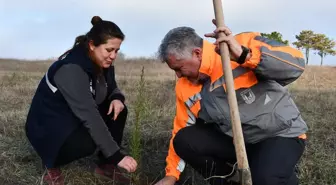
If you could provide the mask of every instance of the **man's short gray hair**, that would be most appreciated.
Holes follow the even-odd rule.
[[[198,47],[202,48],[203,43],[203,39],[197,34],[193,28],[187,27],[178,27],[171,30],[166,34],[161,43],[158,50],[158,56],[161,61],[166,62],[167,62],[168,56],[169,55],[173,55],[178,59],[184,59],[192,56],[192,52],[193,48]]]

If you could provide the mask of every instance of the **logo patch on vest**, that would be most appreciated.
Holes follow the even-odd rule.
[[[255,100],[255,95],[251,89],[247,89],[243,91],[240,93],[240,94],[243,99],[244,100],[246,104],[250,104],[254,102]]]

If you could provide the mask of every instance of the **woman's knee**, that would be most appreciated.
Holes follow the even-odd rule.
[[[119,112],[117,119],[126,119],[128,114],[128,108],[124,103],[124,107],[121,112]],[[111,115],[113,116],[114,112],[113,111]]]
[[[119,113],[121,114],[126,117],[127,117],[128,113],[128,108],[124,103],[124,109]]]
[[[105,118],[105,120],[109,123],[111,120],[114,124],[114,122],[118,122],[119,124],[119,122],[125,124],[125,123],[127,119],[128,113],[128,109],[126,105],[124,105],[124,107],[122,111],[120,112],[119,113],[117,116],[116,120],[112,119],[114,118],[114,110],[106,117]],[[103,115],[105,116],[107,115]]]

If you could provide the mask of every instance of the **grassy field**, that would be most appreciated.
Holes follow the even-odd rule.
[[[127,97],[126,103],[130,112],[124,138],[124,147],[129,151],[130,136],[132,125],[136,120],[135,112],[137,100],[137,92],[142,66],[145,72],[144,81],[145,87],[144,91],[145,97],[144,101],[146,108],[142,115],[140,128],[141,134],[142,158],[139,173],[141,180],[141,184],[151,184],[164,176],[165,157],[167,153],[168,143],[170,136],[175,107],[174,85],[176,80],[173,72],[164,64],[145,59],[137,59],[139,62],[129,61],[116,61],[117,83]],[[50,61],[26,62],[2,59],[0,63],[0,87],[1,91],[0,102],[0,185],[36,185],[41,184],[41,178],[44,170],[39,159],[27,141],[24,132],[24,125],[30,102],[39,81],[50,64]],[[330,67],[318,67],[310,66],[299,80],[289,87],[295,101],[302,112],[303,117],[309,125],[308,144],[300,165],[300,177],[302,185],[336,185],[336,113],[336,68]],[[115,183],[94,177],[90,172],[89,167],[92,156],[67,165],[62,169],[66,176],[66,184],[70,185],[106,185]],[[188,166],[186,171],[182,176],[180,184],[191,184],[196,185],[205,184],[196,172]]]

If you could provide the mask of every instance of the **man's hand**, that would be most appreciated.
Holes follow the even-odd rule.
[[[156,183],[155,185],[174,185],[176,183],[177,179],[175,177],[171,176],[165,176],[165,177]]]
[[[118,164],[118,166],[128,171],[129,172],[134,172],[137,168],[137,163],[133,158],[129,156],[125,156]]]
[[[117,120],[116,119],[119,114],[124,108],[124,104],[119,100],[113,100],[110,105],[109,110],[107,114],[108,115],[110,115],[114,109],[114,113],[113,120]]]
[[[229,48],[231,57],[232,60],[237,61],[241,54],[242,54],[243,50],[241,46],[234,37],[231,31],[228,27],[224,26],[225,27],[220,27],[214,30],[213,33],[209,33],[205,34],[205,37],[209,37],[217,39],[216,40],[216,42],[214,43],[216,46],[216,51],[219,55],[219,43],[224,42],[226,42]],[[212,21],[214,25],[216,25],[216,21],[214,18]],[[219,36],[219,33],[225,33],[221,35],[223,36]],[[249,58],[249,57],[250,56],[246,57]]]

